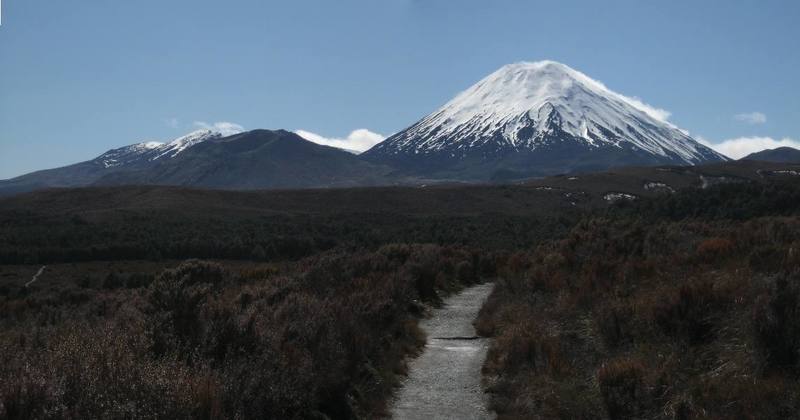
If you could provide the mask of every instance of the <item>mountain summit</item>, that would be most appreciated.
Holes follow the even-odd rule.
[[[223,133],[218,130],[206,129],[200,129],[179,137],[167,143],[152,141],[138,143],[110,150],[91,161],[104,168],[109,168],[127,166],[144,163],[161,159],[173,158],[182,152],[193,146],[208,140],[218,139],[224,137]]]
[[[553,61],[507,64],[463,92],[439,109],[408,128],[392,136],[363,154],[365,159],[391,165],[404,171],[430,176],[475,179],[534,176],[577,171],[604,169],[618,165],[693,164],[725,160],[725,157],[702,145],[663,118],[663,112],[650,107],[637,100],[611,91],[602,84],[567,66]]]

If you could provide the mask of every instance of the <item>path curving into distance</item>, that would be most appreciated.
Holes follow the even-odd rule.
[[[31,280],[25,283],[24,287],[28,288],[32,284],[39,278],[44,271],[47,266],[43,265],[34,275]]]
[[[434,311],[431,318],[423,320],[420,325],[427,335],[428,339],[422,354],[411,362],[409,376],[405,379],[394,400],[390,411],[393,419],[492,419],[496,416],[488,410],[488,398],[481,386],[481,369],[489,346],[488,339],[477,337],[472,324],[484,302],[492,290],[494,284],[488,283],[471,287],[446,299],[443,307]]]

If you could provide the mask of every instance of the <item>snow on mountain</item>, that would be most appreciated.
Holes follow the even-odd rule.
[[[158,149],[164,145],[164,143],[153,141],[148,141],[134,144],[115,149],[109,150],[94,160],[100,163],[103,167],[108,168],[123,165],[138,159],[144,154]]]
[[[139,143],[134,146],[138,146],[141,148],[147,150],[151,149],[155,149],[159,147],[164,145],[164,143],[156,141],[149,141],[147,142]]]
[[[110,168],[142,162],[155,161],[164,158],[173,158],[189,148],[205,141],[224,137],[227,135],[237,134],[234,132],[229,134],[225,133],[218,129],[206,128],[200,129],[179,137],[167,143],[152,141],[143,142],[130,145],[108,151],[93,160],[98,164],[106,168]]]
[[[156,160],[165,156],[171,158],[176,156],[188,148],[207,140],[224,137],[220,131],[209,129],[200,129],[183,136],[177,138],[166,144],[159,147],[157,156],[150,159],[152,160]]]
[[[483,156],[519,151],[529,152],[563,146],[563,142],[576,143],[569,146],[581,146],[586,149],[625,149],[626,153],[652,157],[665,163],[695,164],[707,161],[726,160],[721,155],[695,141],[684,131],[666,121],[667,113],[610,90],[602,84],[567,66],[553,61],[515,63],[502,67],[457,96],[439,109],[407,129],[396,134],[367,152],[365,156],[374,158],[382,155],[389,162],[392,155],[418,156],[447,155],[454,159],[467,157],[477,148]]]

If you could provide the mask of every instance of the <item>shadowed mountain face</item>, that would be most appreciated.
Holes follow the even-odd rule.
[[[94,185],[115,185],[136,184],[171,185],[236,189],[334,187],[392,183],[385,175],[390,171],[384,167],[366,162],[349,153],[335,148],[314,144],[288,131],[255,130],[224,137],[219,133],[208,130],[202,130],[166,143],[141,143],[111,150],[92,160],[64,167],[36,172],[5,181],[0,181],[0,195],[51,187],[72,187]]]
[[[691,165],[727,160],[723,156],[700,144],[676,127],[665,121],[658,111],[638,101],[613,92],[598,82],[562,64],[553,62],[511,64],[501,68],[456,97],[441,108],[418,122],[365,152],[362,156],[369,161],[391,165],[408,173],[434,177],[475,180],[519,178],[571,172],[593,171],[626,165]]]
[[[362,161],[350,153],[334,148],[315,144],[287,131],[255,130],[201,143],[169,160],[157,161],[139,170],[116,172],[101,178],[95,183],[101,185],[141,184],[160,185],[177,185],[229,189],[298,188],[319,187],[340,187],[360,185],[383,184],[388,182],[385,176],[389,169]]]
[[[745,156],[742,160],[752,160],[773,162],[792,163],[800,163],[800,150],[789,147],[779,147],[779,148],[760,151]]]

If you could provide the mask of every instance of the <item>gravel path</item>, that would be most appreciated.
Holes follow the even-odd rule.
[[[396,396],[391,411],[393,419],[491,419],[495,416],[487,409],[488,399],[481,386],[481,369],[488,347],[487,339],[477,337],[472,324],[485,300],[493,289],[493,284],[484,284],[469,288],[445,300],[445,305],[440,309],[435,310],[432,317],[421,322],[421,326],[428,336],[427,343],[421,355],[410,363],[410,373]]]

